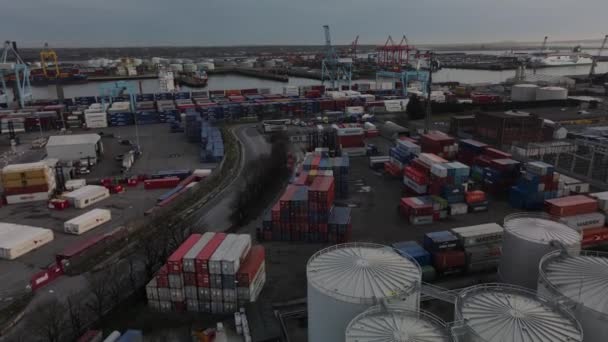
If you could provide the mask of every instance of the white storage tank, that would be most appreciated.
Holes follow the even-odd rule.
[[[573,256],[558,251],[547,254],[542,260],[539,267],[538,293],[546,297],[563,303],[572,311],[581,324],[586,342],[605,342],[608,338],[608,253],[603,252],[583,251],[578,255]]]
[[[448,342],[452,341],[447,325],[435,316],[429,313],[404,309],[397,306],[390,306],[378,305],[369,309],[357,316],[351,321],[346,329],[345,338],[345,342],[376,342],[380,341],[393,342]]]
[[[520,287],[501,284],[485,284],[467,288],[460,293],[455,302],[455,320],[463,325],[463,336],[455,336],[459,341],[476,342],[583,342],[583,333],[579,323],[568,309],[544,298],[538,297],[536,293]]]
[[[580,233],[564,224],[553,219],[549,215],[528,213],[519,213],[506,216],[504,222],[504,232],[502,254],[498,272],[502,282],[521,286],[531,289],[535,289],[537,285],[538,273],[538,265],[543,256],[552,251],[559,249],[563,246],[572,253],[577,253],[580,249],[581,237]]]
[[[557,100],[566,100],[568,96],[568,90],[564,88],[552,86],[553,87],[544,87],[536,89],[536,101]]]
[[[517,84],[512,86],[511,91],[511,101],[534,101],[536,98],[536,93],[539,86],[532,84]]]
[[[330,341],[335,342],[344,341],[344,332],[350,321],[357,315],[383,300],[400,304],[403,308],[417,311],[419,307],[421,278],[421,269],[417,262],[410,258],[404,258],[391,248],[382,245],[367,243],[351,243],[336,245],[319,251],[313,255],[307,263],[308,325],[308,341]]]

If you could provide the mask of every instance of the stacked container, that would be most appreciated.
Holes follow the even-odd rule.
[[[5,197],[8,204],[14,204],[38,201],[47,201],[56,188],[55,172],[46,164],[41,161],[36,163],[20,164],[14,164],[6,166],[2,169],[1,179]]]
[[[197,112],[191,111],[193,112],[186,112],[184,120],[185,130],[187,141],[193,143],[201,143],[201,129],[202,125],[200,116]]]
[[[249,235],[239,235],[208,232],[202,235],[198,234],[191,235],[170,257],[154,278],[148,284],[146,289],[149,305],[153,308],[162,311],[179,311],[202,312],[222,314],[236,312],[238,305],[255,301],[264,285],[266,277],[265,270],[265,255],[264,248],[260,246],[251,247],[251,239]]]
[[[405,241],[401,242],[395,243],[392,246],[397,252],[403,256],[408,256],[412,258],[417,261],[421,268],[422,274],[422,280],[426,282],[433,281],[435,278],[436,274],[435,270],[433,266],[433,262],[432,255],[415,241]]]
[[[485,149],[488,145],[474,140],[468,139],[463,139],[458,142],[459,147],[458,149],[457,160],[467,165],[473,165],[474,159],[478,156],[482,154]]]
[[[603,243],[608,232],[605,227],[606,221],[605,214],[597,210],[599,201],[595,198],[579,195],[571,196],[553,199],[545,201],[545,211],[551,215],[558,217],[560,221],[581,233],[582,237],[581,247],[591,247]]]
[[[512,187],[509,193],[509,202],[512,207],[522,209],[542,209],[545,200],[556,198],[557,194],[559,175],[555,173],[552,165],[542,162],[529,162],[525,164],[525,171],[519,179],[516,186]]]
[[[502,243],[504,230],[500,225],[493,223],[485,224],[451,229],[451,232],[458,237],[461,246],[466,256],[466,268],[467,272],[476,272],[494,270],[498,267],[502,253]]]
[[[335,190],[336,198],[348,198],[348,175],[350,167],[350,161],[348,155],[344,155],[342,156],[331,159],[332,161],[333,167],[332,167],[335,184]]]
[[[459,248],[459,240],[457,236],[448,231],[440,231],[425,234],[423,242],[424,248],[432,254],[433,265],[438,274],[444,274],[459,273],[465,271],[466,261],[466,257],[464,251]]]
[[[397,176],[401,175],[404,167],[408,165],[412,159],[413,159],[422,152],[420,146],[410,141],[406,140],[397,139],[394,147],[389,150],[389,162],[385,165],[385,169],[390,175]]]
[[[512,159],[495,159],[490,162],[490,166],[483,169],[483,185],[486,192],[496,195],[506,194],[512,185],[516,183],[521,171],[521,163]]]
[[[458,144],[456,143],[454,138],[448,135],[441,132],[436,131],[422,135],[420,140],[422,152],[427,153],[432,153],[446,159],[451,159],[455,158],[458,151]]]

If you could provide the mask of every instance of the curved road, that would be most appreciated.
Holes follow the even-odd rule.
[[[238,173],[231,183],[193,215],[198,218],[194,226],[204,228],[204,231],[214,231],[212,232],[225,231],[231,227],[230,216],[232,211],[231,206],[237,195],[239,190],[244,184],[242,175],[246,171],[245,167],[247,163],[258,158],[260,156],[271,152],[271,146],[259,132],[253,124],[235,126],[234,131],[242,147],[241,163]]]

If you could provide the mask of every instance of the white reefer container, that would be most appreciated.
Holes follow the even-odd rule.
[[[182,271],[187,272],[196,273],[195,260],[199,253],[204,249],[207,244],[216,234],[212,232],[207,232],[202,235],[200,240],[194,244],[190,250],[185,254],[182,260]]]
[[[222,242],[215,251],[209,260],[208,265],[208,269],[210,274],[214,274],[219,275],[222,273],[222,261],[225,255],[230,249],[237,239],[237,234],[228,234]]]
[[[419,310],[421,275],[420,267],[415,260],[401,256],[393,249],[385,246],[367,243],[347,243],[333,246],[317,252],[310,258],[307,265],[308,323],[308,341],[345,342],[345,330],[350,321],[356,316],[382,300],[399,302],[406,309]]]
[[[0,258],[5,259],[12,260],[33,250],[40,247],[53,240],[54,236],[52,230],[10,223],[0,223]]]
[[[67,191],[71,191],[76,190],[85,186],[86,186],[86,180],[84,179],[73,179],[65,182],[65,187]]]
[[[6,200],[7,204],[16,204],[33,202],[40,201],[47,201],[50,197],[50,192],[39,192],[37,193],[22,194],[6,196]]]
[[[242,234],[237,236],[237,238],[235,242],[229,250],[225,253],[221,262],[222,274],[231,275],[236,274],[240,266],[241,261],[246,258],[251,248],[251,236],[248,234]]]
[[[88,185],[71,192],[62,194],[62,197],[68,199],[71,204],[76,208],[83,208],[87,207],[104,199],[110,196],[108,189],[102,186],[92,185]]]
[[[67,221],[64,224],[64,231],[67,233],[79,235],[83,233],[93,229],[111,220],[111,214],[110,210],[104,209],[94,209],[90,211]]]
[[[495,223],[484,224],[464,227],[454,228],[450,231],[455,234],[461,241],[463,247],[467,247],[481,244],[494,243],[498,243],[502,242],[504,230],[501,226]]]

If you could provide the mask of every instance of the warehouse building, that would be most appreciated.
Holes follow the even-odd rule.
[[[80,134],[76,135],[50,136],[46,146],[47,158],[55,158],[63,162],[72,161],[77,161],[85,159],[89,160],[93,163],[96,163],[97,158],[103,153],[103,146],[101,141],[101,137],[97,134]]]
[[[544,141],[543,128],[543,119],[536,115],[524,112],[510,111],[506,112],[484,112],[475,114],[475,135],[485,141],[498,146],[514,144],[514,142],[537,142]]]

